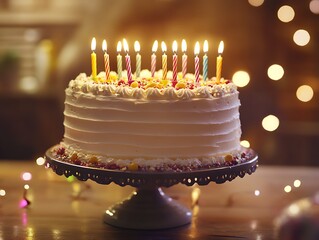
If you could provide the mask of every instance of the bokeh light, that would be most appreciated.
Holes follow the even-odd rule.
[[[278,118],[276,116],[272,115],[270,115],[266,116],[262,121],[262,124],[263,128],[267,131],[275,131],[279,126],[280,122]]]
[[[4,189],[0,189],[0,196],[2,197],[6,195],[6,191]]]
[[[290,185],[286,185],[284,188],[284,191],[287,193],[291,192],[292,188]]]
[[[310,0],[309,7],[310,11],[315,14],[319,14],[319,0],[312,0],[311,2]]]
[[[243,87],[247,85],[250,81],[250,77],[248,73],[245,71],[239,71],[235,72],[232,78],[233,83],[237,86],[239,87]]]
[[[310,35],[307,30],[302,29],[300,29],[296,31],[293,36],[293,41],[299,46],[304,46],[308,44],[310,40]]]
[[[313,91],[312,87],[311,87],[308,85],[303,85],[299,87],[296,92],[296,95],[299,100],[303,102],[307,102],[311,100],[312,99],[314,95],[314,91]]]
[[[260,195],[260,191],[259,190],[255,190],[254,193],[255,196],[259,196]]]
[[[24,187],[25,190],[27,190],[31,187],[27,184],[25,184]]]
[[[261,6],[264,2],[264,0],[248,0],[249,4],[255,7],[257,7]]]
[[[23,172],[21,176],[22,180],[26,181],[30,181],[32,178],[32,174],[29,172],[24,172],[24,174]]]
[[[240,142],[241,146],[248,148],[250,147],[250,142],[247,140],[243,140]]]
[[[293,187],[299,188],[301,185],[301,181],[298,179],[295,180],[293,185],[295,186]]]
[[[36,160],[37,165],[39,165],[40,166],[45,164],[45,159],[42,157],[40,157],[37,159]]]
[[[282,66],[278,64],[274,64],[270,66],[267,71],[267,74],[269,78],[275,81],[279,80],[283,77],[284,73],[284,70]]]
[[[294,10],[291,6],[285,5],[281,7],[280,7],[277,13],[277,15],[280,21],[287,23],[293,20],[295,15],[295,11]]]

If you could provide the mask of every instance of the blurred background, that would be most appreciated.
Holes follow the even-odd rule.
[[[0,159],[12,159],[27,160],[43,155],[46,149],[55,144],[60,142],[63,136],[63,112],[64,90],[69,80],[74,79],[81,71],[90,74],[90,47],[92,36],[97,38],[98,71],[103,71],[103,53],[101,47],[102,40],[106,38],[111,64],[111,70],[116,70],[116,43],[124,37],[128,40],[133,66],[135,66],[133,46],[134,41],[138,40],[141,44],[142,68],[150,68],[151,51],[154,40],[165,41],[168,46],[168,65],[171,70],[171,43],[176,39],[179,43],[179,71],[181,71],[181,57],[180,44],[182,39],[186,39],[188,46],[188,71],[193,72],[193,47],[197,41],[209,40],[209,77],[215,76],[215,67],[218,44],[222,40],[226,43],[223,55],[223,76],[234,81],[239,87],[241,102],[242,144],[253,148],[259,153],[261,165],[319,165],[318,151],[319,141],[319,0],[290,1],[260,0],[196,0],[116,0],[67,0],[0,0]],[[157,56],[160,60],[161,51],[157,51]],[[160,69],[160,61],[156,67]]]

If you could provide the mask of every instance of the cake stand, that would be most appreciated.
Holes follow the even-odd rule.
[[[246,174],[252,174],[256,169],[258,165],[258,156],[253,150],[251,155],[247,161],[236,165],[224,167],[179,172],[132,171],[114,170],[82,166],[60,161],[53,156],[51,149],[48,149],[45,155],[46,161],[46,166],[52,169],[56,174],[68,177],[72,175],[81,181],[92,180],[99,184],[107,184],[114,183],[121,186],[128,185],[137,188],[130,197],[112,206],[105,211],[103,219],[105,223],[113,226],[132,229],[150,230],[171,228],[185,225],[190,223],[192,215],[190,210],[169,197],[161,190],[161,187],[168,187],[180,183],[190,186],[196,183],[199,185],[206,185],[211,182],[219,184],[232,180],[239,176],[242,178]]]

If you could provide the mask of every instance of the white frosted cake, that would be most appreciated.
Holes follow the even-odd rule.
[[[176,86],[169,80],[162,80],[161,71],[157,72],[153,78],[148,70],[143,70],[139,78],[133,77],[133,82],[129,83],[124,73],[119,81],[115,72],[111,72],[109,80],[105,80],[105,72],[101,72],[95,80],[83,73],[70,82],[66,90],[64,121],[65,132],[63,141],[53,151],[59,159],[77,164],[102,168],[127,170],[180,171],[207,168],[240,163],[245,160],[245,150],[240,146],[241,128],[239,116],[239,109],[240,103],[236,86],[228,80],[221,79],[220,83],[216,83],[215,78],[195,83],[193,74],[187,74],[183,80],[179,74]],[[170,79],[170,71],[167,78]]]

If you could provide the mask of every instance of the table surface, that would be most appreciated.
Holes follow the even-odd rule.
[[[33,161],[20,162],[16,161],[0,161],[0,190],[6,190],[0,192],[0,240],[17,239],[79,239],[172,239],[275,239],[276,234],[274,220],[282,213],[283,209],[296,200],[314,195],[318,189],[318,183],[314,180],[319,178],[319,168],[259,166],[255,173],[223,184],[211,183],[205,186],[194,185],[190,187],[180,184],[167,188],[162,188],[165,193],[182,204],[192,209],[193,216],[191,224],[173,229],[150,231],[131,230],[113,227],[103,223],[102,216],[107,208],[129,196],[135,189],[129,186],[121,187],[114,184],[106,185],[100,185],[92,181],[81,182],[75,179],[67,179],[63,176],[58,176],[50,169],[38,165]],[[31,181],[25,181],[20,177],[23,172],[29,172],[33,175]],[[25,193],[31,204],[25,208],[20,207]],[[301,187],[294,187],[294,182],[297,179],[301,181]],[[291,192],[285,193],[284,189],[288,184],[292,187]],[[29,185],[30,189],[24,190],[25,184]]]

